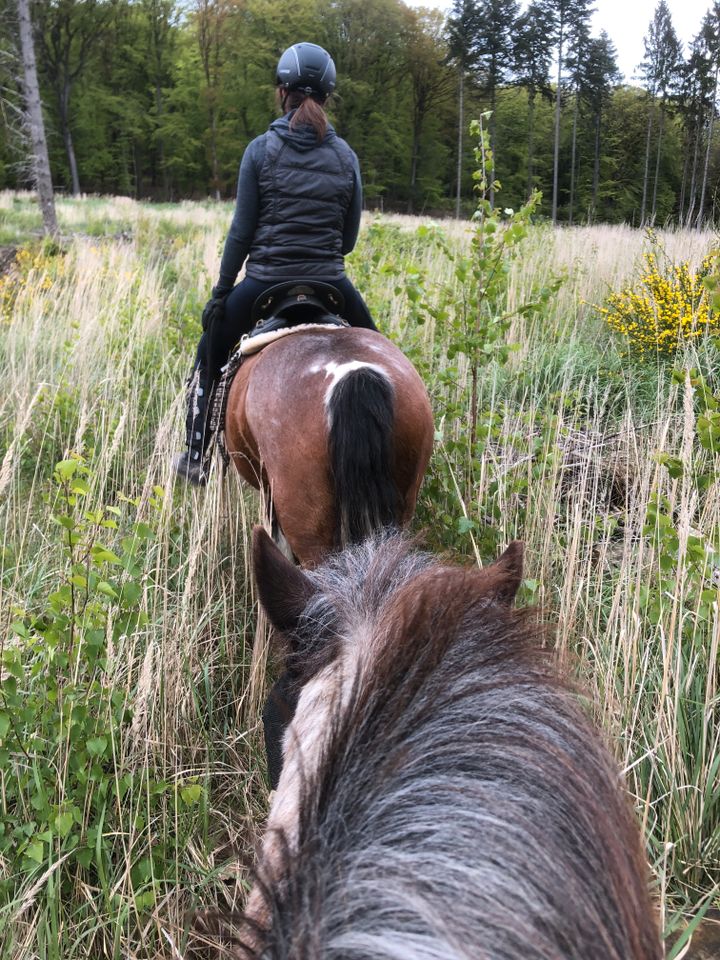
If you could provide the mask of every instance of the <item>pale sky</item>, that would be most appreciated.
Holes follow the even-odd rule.
[[[605,28],[617,49],[619,66],[628,81],[632,80],[643,54],[643,41],[658,0],[595,0],[594,33],[598,34]],[[667,0],[678,36],[685,44],[685,52],[687,56],[689,43],[699,30],[702,17],[711,5],[711,0]],[[404,0],[413,7],[428,6],[448,11],[452,5],[450,0]]]

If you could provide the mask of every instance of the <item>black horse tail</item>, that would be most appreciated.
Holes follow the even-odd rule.
[[[328,413],[330,424],[329,443],[330,465],[333,476],[336,514],[335,544],[339,549],[362,540],[376,531],[399,523],[401,499],[394,475],[394,389],[388,378],[382,373],[370,367],[360,367],[342,377],[333,389],[328,405]]]

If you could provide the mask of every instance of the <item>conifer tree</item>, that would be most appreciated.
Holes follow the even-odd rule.
[[[552,99],[549,80],[549,73],[552,56],[552,32],[553,22],[551,14],[546,5],[541,2],[531,2],[526,10],[519,18],[516,24],[514,48],[514,65],[516,81],[527,89],[528,103],[527,155],[527,197],[531,194],[536,185],[535,180],[535,111],[537,95]]]
[[[712,142],[717,106],[718,80],[720,73],[720,0],[715,0],[713,6],[705,16],[701,31],[701,36],[705,54],[708,64],[708,75],[713,77],[709,87],[710,98],[707,125],[706,146],[700,198],[697,217],[697,227],[701,227],[705,218],[705,204]]]
[[[682,118],[684,135],[683,148],[684,158],[679,207],[679,223],[685,227],[690,224],[696,212],[699,166],[703,135],[706,121],[711,106],[713,77],[712,66],[700,34],[693,41],[689,58],[681,67],[680,89],[677,101]]]
[[[613,87],[622,80],[618,67],[616,50],[605,30],[599,38],[590,38],[585,64],[583,93],[591,110],[594,138],[594,149],[591,208],[590,219],[594,220],[597,214],[599,197],[602,126],[604,112],[610,101]]]
[[[460,217],[462,190],[462,167],[465,115],[464,106],[466,81],[468,74],[476,65],[479,28],[479,12],[476,0],[454,0],[447,26],[447,37],[449,53],[449,61],[455,66],[458,80],[458,120],[457,143],[456,200],[456,218]]]
[[[557,223],[559,176],[561,116],[563,85],[563,73],[569,37],[572,31],[577,32],[583,22],[587,22],[594,8],[591,5],[591,0],[542,0],[543,5],[552,19],[554,48],[557,65],[557,84],[556,88],[553,163],[552,215],[553,223]]]
[[[573,115],[571,144],[570,181],[567,219],[569,224],[573,224],[577,165],[577,137],[581,98],[584,92],[586,79],[585,72],[590,42],[590,31],[587,19],[581,18],[570,22],[568,33],[568,47],[566,61],[572,94]]]
[[[652,140],[652,131],[655,114],[659,111],[655,174],[650,219],[654,218],[656,210],[658,178],[666,104],[669,96],[679,78],[679,70],[682,59],[682,48],[672,23],[672,19],[666,0],[659,0],[644,41],[645,52],[640,68],[641,75],[645,82],[648,95],[648,114],[642,200],[640,218],[641,225],[645,224],[648,206],[650,161]]]
[[[513,63],[513,39],[519,11],[519,0],[481,0],[479,7],[479,25],[477,41],[477,67],[481,88],[489,100],[490,117],[489,124],[490,145],[495,156],[497,156],[496,133],[497,89],[507,78]],[[491,181],[489,202],[494,203],[494,188]]]

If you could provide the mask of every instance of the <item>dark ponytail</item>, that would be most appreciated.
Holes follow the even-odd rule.
[[[293,90],[288,93],[284,100],[283,107],[286,112],[296,110],[290,122],[291,130],[300,125],[311,126],[315,131],[318,141],[322,141],[326,134],[328,126],[327,116],[322,104],[325,100],[316,99],[315,95],[309,95],[299,90]]]

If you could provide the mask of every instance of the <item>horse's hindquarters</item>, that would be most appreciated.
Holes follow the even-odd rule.
[[[242,366],[230,393],[226,423],[227,442],[239,472],[255,486],[261,481],[270,491],[279,523],[296,556],[303,564],[314,565],[333,547],[344,543],[337,535],[339,504],[361,513],[365,505],[357,499],[359,489],[386,489],[391,482],[397,490],[397,507],[391,519],[384,509],[366,514],[374,520],[362,527],[367,533],[390,520],[405,524],[412,516],[420,483],[431,452],[433,425],[427,392],[414,367],[390,341],[371,330],[350,330],[300,332],[270,345]],[[335,487],[336,476],[350,461],[357,480],[345,501]],[[383,443],[379,430],[388,430],[390,455],[384,468],[382,458],[362,457],[362,449]],[[343,458],[340,468],[333,469],[329,438],[335,415],[335,435],[342,437]],[[340,420],[336,401],[344,392],[354,396],[354,402],[344,405]],[[381,469],[391,475],[379,476]]]

